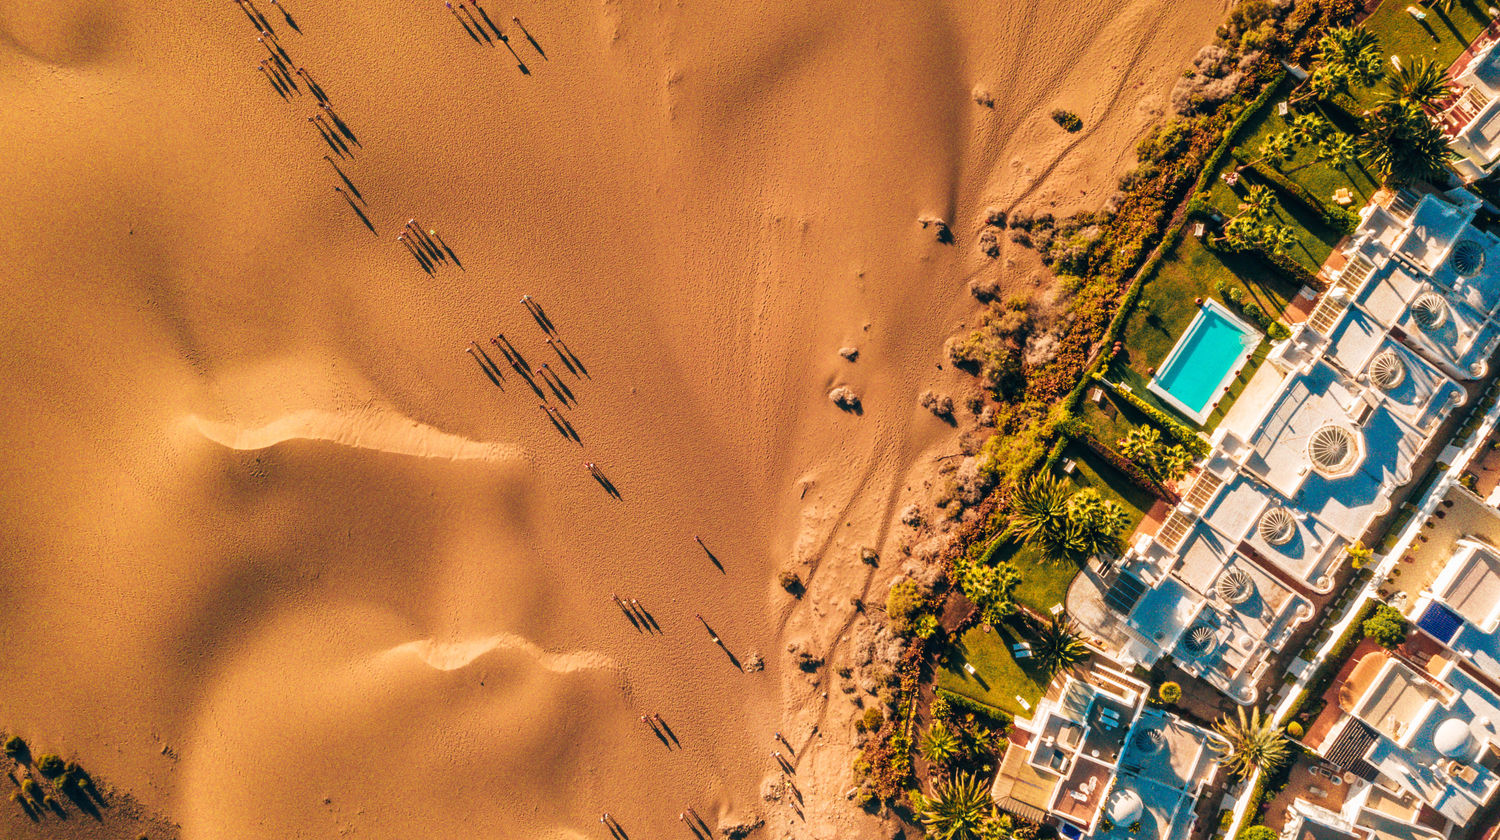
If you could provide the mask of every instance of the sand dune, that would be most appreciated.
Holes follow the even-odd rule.
[[[185,418],[184,423],[198,433],[220,445],[234,450],[261,450],[292,440],[327,441],[350,447],[413,457],[493,461],[511,460],[523,456],[520,448],[506,444],[477,441],[446,433],[372,405],[368,405],[355,412],[344,413],[315,409],[297,411],[255,428],[241,428],[225,423],[218,423],[193,415]]]
[[[485,654],[498,650],[521,650],[540,667],[559,674],[585,669],[614,669],[618,667],[608,657],[587,651],[578,651],[570,653],[552,653],[542,650],[524,639],[508,634],[498,634],[486,638],[444,642],[427,639],[413,641],[396,647],[387,652],[387,656],[402,657],[412,654],[427,665],[441,671],[450,671],[466,667]]]
[[[669,834],[686,806],[713,820],[767,820],[770,837],[872,836],[877,828],[847,804],[851,707],[828,676],[851,652],[855,596],[879,599],[899,556],[895,512],[922,494],[935,456],[955,452],[957,432],[915,404],[928,387],[956,395],[967,382],[940,362],[943,339],[974,311],[964,282],[993,275],[1009,288],[1029,288],[1035,257],[1007,241],[998,260],[979,254],[974,238],[988,207],[1069,211],[1103,202],[1183,65],[1212,34],[1223,0],[810,3],[482,2],[529,72],[500,44],[476,43],[440,2],[284,0],[301,33],[256,0],[293,62],[310,72],[356,140],[323,140],[307,80],[283,97],[257,66],[270,57],[237,4],[0,0],[0,170],[6,408],[0,415],[0,628],[14,655],[0,661],[0,726],[71,754],[194,838],[402,837],[603,837],[598,814],[608,810],[636,837]],[[463,350],[503,331],[534,371],[545,361],[577,399],[565,405],[503,364],[498,388]],[[793,742],[807,820],[760,797],[778,730]],[[455,256],[429,275],[394,237],[410,217],[440,234]],[[589,374],[573,374],[517,299],[531,294]],[[634,628],[609,595],[639,598],[662,632]],[[788,644],[828,659],[816,682],[791,665]],[[1077,111],[1086,128],[1068,136],[1046,117],[1057,106]],[[682,741],[669,748],[639,722],[659,712]],[[841,412],[825,396],[836,385],[856,391],[863,413]],[[800,601],[774,583],[783,567],[809,582]],[[543,399],[569,421],[577,441],[550,426]],[[947,220],[957,242],[938,243],[925,217]],[[615,499],[582,466],[594,461],[619,493]],[[880,568],[860,562],[861,545],[881,551]]]

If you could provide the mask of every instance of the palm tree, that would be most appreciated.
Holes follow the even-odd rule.
[[[1336,95],[1347,91],[1351,80],[1350,70],[1339,64],[1324,63],[1315,67],[1303,84],[1306,88],[1305,92],[1290,99],[1293,104],[1310,100],[1320,101],[1332,99]]]
[[[1027,542],[1035,541],[1046,536],[1060,533],[1066,529],[1068,492],[1065,486],[1049,473],[1039,473],[1029,480],[1018,483],[1011,495],[1009,531]]]
[[[1297,243],[1296,233],[1288,226],[1272,224],[1249,217],[1234,218],[1224,226],[1222,241],[1235,250],[1242,251],[1258,248],[1269,253],[1282,254]]]
[[[1284,254],[1297,244],[1298,240],[1295,232],[1290,226],[1284,225],[1262,224],[1258,233],[1258,245],[1267,252],[1278,255]]]
[[[1120,504],[1103,498],[1097,489],[1090,487],[1075,492],[1068,500],[1068,520],[1067,543],[1059,553],[1061,559],[1081,561],[1096,554],[1118,555],[1122,549],[1121,535],[1129,525],[1129,518]]]
[[[1082,663],[1088,656],[1090,651],[1071,620],[1065,612],[1052,618],[1048,624],[1044,625],[1038,637],[1034,654],[1040,669],[1050,677],[1061,671]]]
[[[1383,55],[1375,35],[1363,27],[1337,27],[1329,30],[1319,41],[1319,58],[1330,65],[1339,67],[1346,71],[1349,78],[1364,87],[1369,87],[1382,77]]]
[[[1415,105],[1426,110],[1435,111],[1441,103],[1452,95],[1455,87],[1442,67],[1427,58],[1423,57],[1410,60],[1389,72],[1383,80],[1384,92],[1381,99],[1381,104],[1391,103]]]
[[[1260,162],[1267,162],[1278,168],[1293,155],[1296,149],[1296,144],[1289,132],[1280,132],[1269,136],[1263,141],[1259,149],[1260,157],[1244,163],[1237,167],[1235,171],[1239,172]]]
[[[1249,187],[1239,206],[1239,211],[1233,219],[1244,217],[1257,222],[1267,218],[1275,209],[1275,197],[1270,188],[1264,185],[1255,185]]]
[[[1454,156],[1442,134],[1417,104],[1391,101],[1377,106],[1365,120],[1365,129],[1358,139],[1361,157],[1367,159],[1385,184],[1433,179],[1443,174],[1447,163]]]
[[[942,767],[960,753],[959,739],[943,721],[939,720],[932,723],[923,736],[920,746],[922,756],[933,764]]]
[[[1288,744],[1281,730],[1268,719],[1263,719],[1259,707],[1247,718],[1244,708],[1240,706],[1237,710],[1237,720],[1224,716],[1215,725],[1215,730],[1224,740],[1210,742],[1211,748],[1219,754],[1215,761],[1226,768],[1230,774],[1240,779],[1247,779],[1257,770],[1267,773],[1275,771],[1287,760]]]
[[[915,792],[912,797],[919,819],[927,829],[926,835],[934,840],[985,840],[990,824],[996,821],[994,803],[983,780],[971,774],[960,773],[938,786],[932,799]]]
[[[1326,118],[1319,114],[1313,113],[1296,115],[1288,126],[1287,134],[1297,146],[1304,146],[1321,141],[1333,131],[1333,126]]]
[[[1117,444],[1121,453],[1134,462],[1157,481],[1176,481],[1183,477],[1191,463],[1191,457],[1181,445],[1168,446],[1163,444],[1159,430],[1148,426],[1135,426]]]
[[[1340,170],[1344,171],[1358,159],[1358,147],[1354,137],[1344,132],[1334,132],[1319,141],[1316,154],[1319,161],[1326,163]]]

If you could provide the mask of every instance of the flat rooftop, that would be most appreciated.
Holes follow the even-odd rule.
[[[1482,630],[1494,630],[1500,615],[1500,551],[1471,539],[1462,541],[1458,552],[1433,586],[1433,592],[1462,617]]]
[[[1400,742],[1428,702],[1437,699],[1437,691],[1404,665],[1394,660],[1387,660],[1367,687],[1353,710],[1358,717],[1391,740]]]
[[[1058,785],[1052,810],[1068,818],[1079,825],[1086,826],[1090,824],[1109,785],[1111,773],[1109,768],[1086,757],[1080,757],[1070,774]]]

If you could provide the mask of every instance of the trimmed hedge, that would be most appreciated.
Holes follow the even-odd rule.
[[[1148,403],[1134,392],[1120,387],[1106,378],[1102,372],[1094,372],[1093,379],[1107,386],[1117,395],[1124,399],[1136,409],[1151,419],[1174,442],[1182,445],[1196,458],[1206,457],[1211,450],[1210,444],[1195,432],[1169,415]]]
[[[1262,249],[1257,249],[1257,253],[1261,256],[1270,267],[1282,274],[1285,278],[1293,283],[1312,287],[1321,290],[1327,286],[1317,276],[1295,260],[1285,254],[1267,251]]]
[[[1364,638],[1363,622],[1368,619],[1380,602],[1371,596],[1362,605],[1352,621],[1330,651],[1328,656],[1318,667],[1303,689],[1288,708],[1277,725],[1283,728],[1297,716],[1310,698],[1321,696],[1328,688],[1352,650]]]
[[[1181,500],[1179,496],[1148,474],[1138,465],[1105,444],[1085,428],[1081,421],[1073,420],[1063,431],[1065,435],[1070,436],[1086,446],[1141,489],[1170,504],[1176,504]]]
[[[1249,163],[1247,168],[1275,188],[1282,196],[1295,202],[1320,219],[1333,231],[1343,234],[1351,234],[1358,226],[1358,216],[1342,207],[1329,207],[1300,185],[1288,178],[1284,174],[1262,161]]]
[[[1000,708],[964,695],[937,686],[935,690],[935,696],[940,697],[947,701],[952,708],[959,709],[987,718],[1000,729],[1008,729],[1013,722],[1013,717],[1008,713]]]

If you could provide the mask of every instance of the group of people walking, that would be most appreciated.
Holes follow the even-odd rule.
[[[523,75],[530,75],[531,71],[511,44],[510,39],[500,27],[496,24],[477,0],[470,0],[458,3],[456,8],[452,2],[445,0],[444,4],[475,43],[493,47],[496,42],[503,44],[516,61],[518,69]],[[545,51],[517,17],[513,17],[512,22],[522,33],[531,46],[544,61],[548,60]],[[473,11],[479,12],[477,18]],[[471,5],[474,11],[469,10]]]

